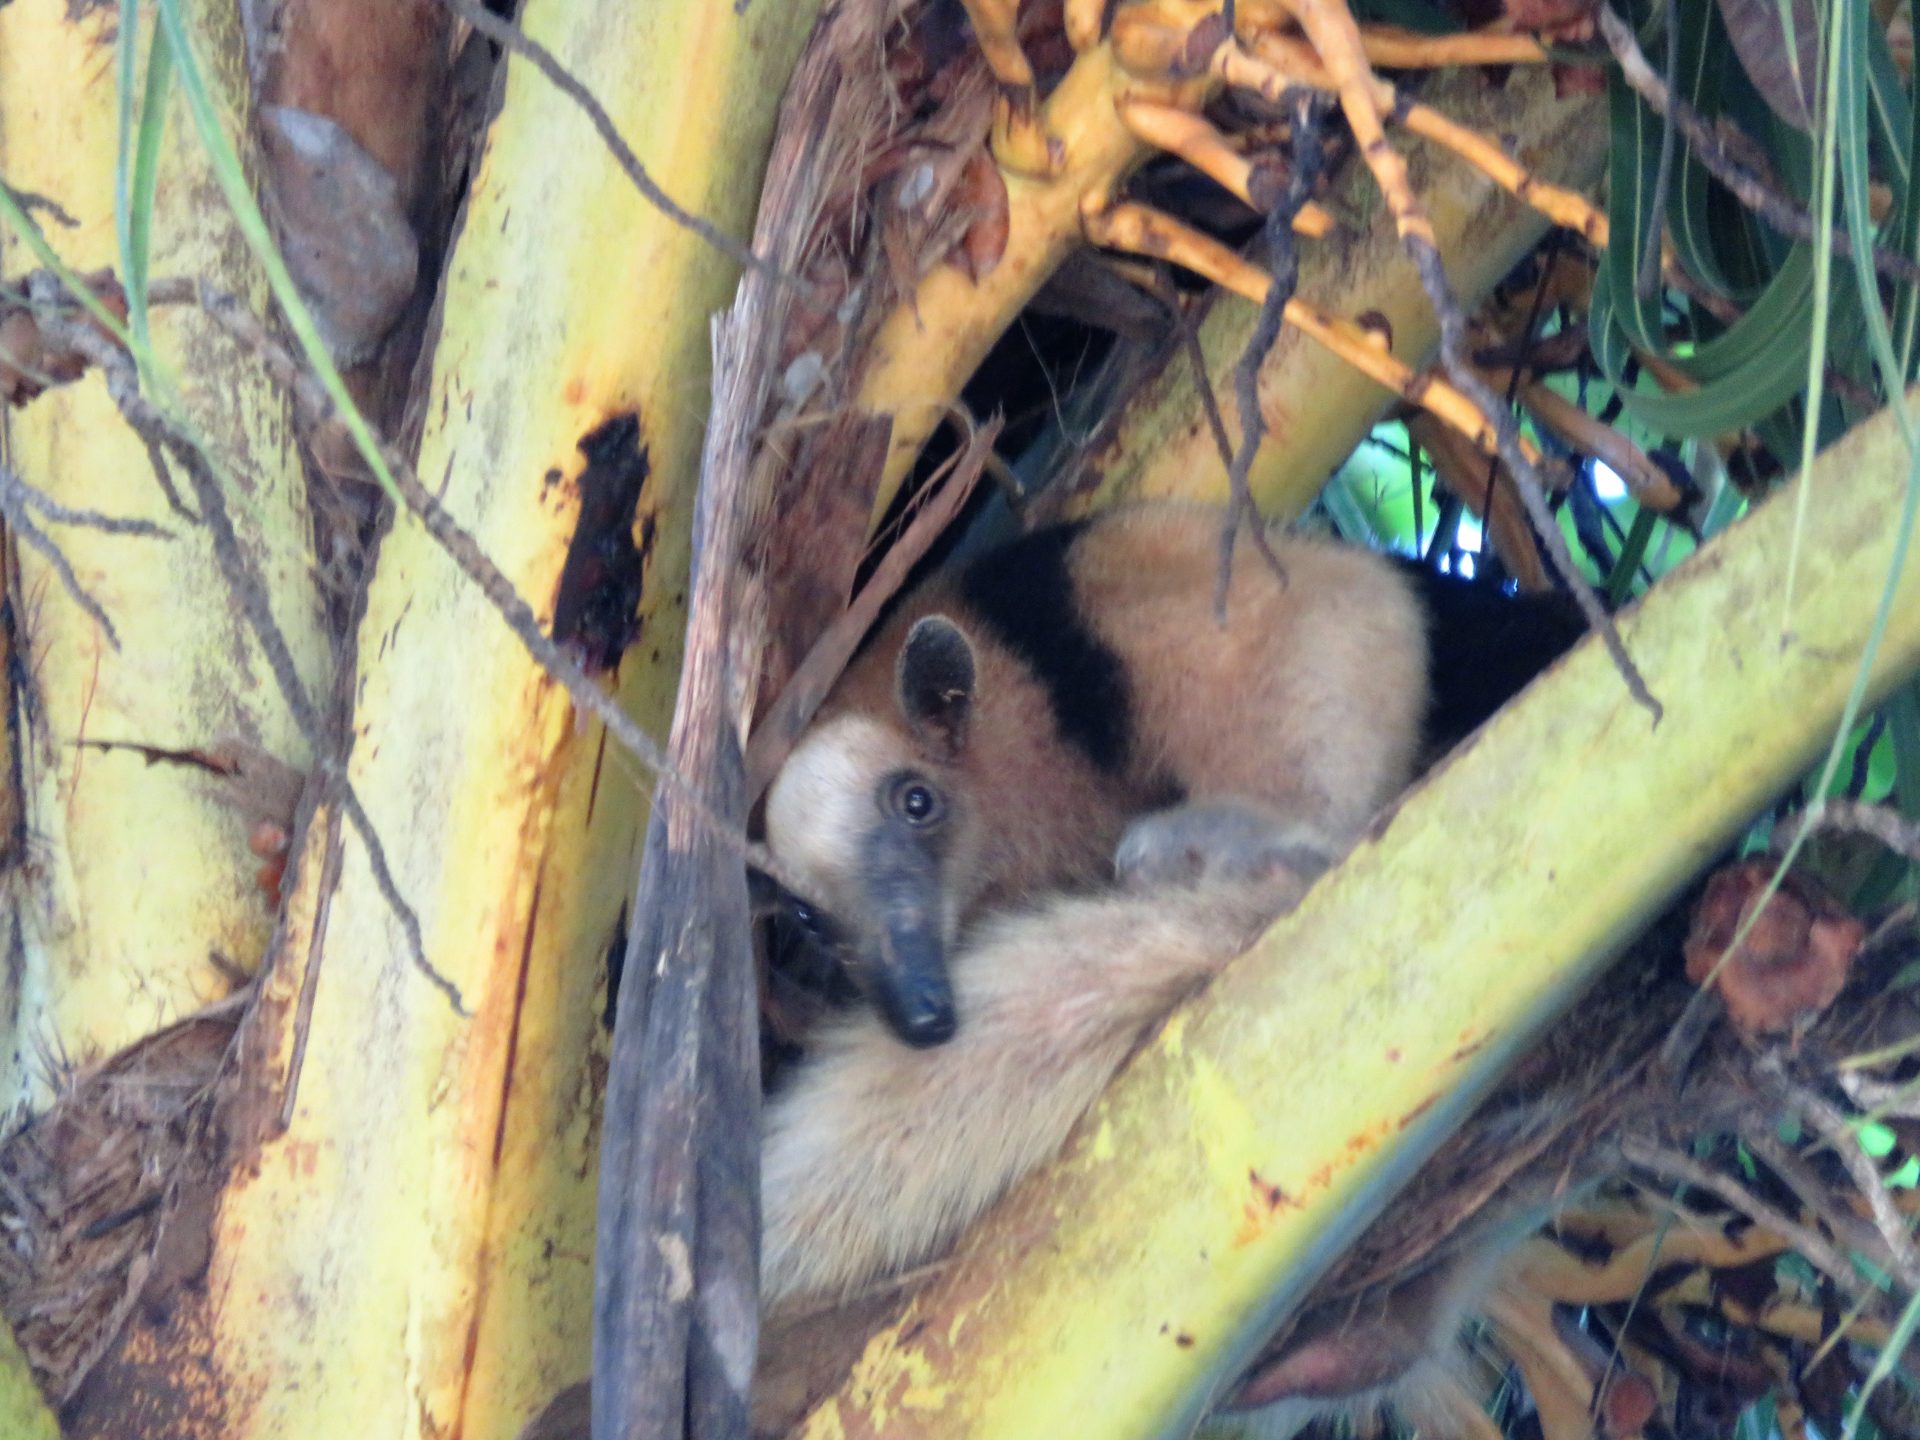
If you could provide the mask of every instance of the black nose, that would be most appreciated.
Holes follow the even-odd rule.
[[[904,972],[899,970],[881,971],[871,975],[871,994],[888,1026],[901,1041],[911,1047],[924,1049],[941,1045],[953,1037],[957,1029],[957,1014],[953,994],[942,965],[935,964]]]
[[[950,998],[927,1001],[913,1007],[900,1017],[898,1029],[902,1039],[915,1048],[930,1048],[943,1044],[953,1037],[957,1029],[957,1018]]]

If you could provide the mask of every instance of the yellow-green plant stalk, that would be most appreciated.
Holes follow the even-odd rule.
[[[215,799],[201,756],[237,738],[299,768],[311,758],[237,609],[226,604],[207,531],[169,508],[141,440],[121,419],[97,376],[0,416],[0,459],[22,479],[69,506],[163,524],[171,539],[144,538],[52,523],[46,527],[117,630],[119,648],[68,594],[43,557],[15,536],[8,594],[17,656],[7,697],[18,726],[17,780],[25,840],[6,854],[8,959],[0,967],[0,1109],[44,1100],[47,1056],[77,1063],[104,1056],[232,989],[234,970],[256,966],[271,929],[243,816]],[[34,214],[62,259],[75,269],[119,268],[114,201],[117,137],[116,7],[23,0],[0,8],[0,179],[57,205]],[[327,655],[309,545],[307,500],[283,394],[199,314],[178,307],[154,313],[153,340],[187,418],[242,488],[232,506],[245,543],[273,592],[276,618],[310,687],[324,692]],[[199,277],[259,304],[265,285],[223,206],[178,100],[169,103],[151,219],[153,273]],[[222,78],[246,74],[237,12],[229,5],[190,6],[197,44]],[[39,264],[17,232],[0,233],[0,274],[15,282]],[[241,87],[220,96],[236,129],[247,111]]]
[[[324,810],[310,833],[222,1115],[233,1172],[216,1210],[206,1278],[149,1343],[180,1360],[177,1373],[151,1372],[205,1435],[510,1438],[551,1392],[586,1373],[606,958],[617,946],[651,780],[575,710],[419,525],[402,517],[382,545],[358,641],[350,779],[376,827],[397,889],[418,916],[427,963],[460,993],[463,1014],[416,967],[359,836]],[[663,734],[678,672],[691,508],[706,401],[709,318],[732,293],[734,263],[643,201],[578,108],[533,70],[513,60],[445,277],[418,470],[549,625],[582,499],[583,442],[641,488],[632,531],[639,561],[638,632],[612,683],[640,721]],[[597,96],[664,190],[736,236],[749,232],[775,108],[814,7],[574,6],[528,5],[525,25]]]
[[[0,1432],[19,1440],[61,1440],[58,1423],[48,1406],[9,1326],[0,1320]]]

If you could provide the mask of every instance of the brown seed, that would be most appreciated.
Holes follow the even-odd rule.
[[[251,851],[265,860],[284,856],[289,849],[290,837],[285,827],[271,820],[262,820],[254,825],[249,835],[248,844]]]

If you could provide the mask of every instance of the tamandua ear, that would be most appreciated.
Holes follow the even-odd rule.
[[[930,615],[919,620],[910,630],[896,667],[896,694],[899,705],[916,739],[951,758],[964,748],[975,685],[975,663],[972,645],[958,625],[943,615]]]

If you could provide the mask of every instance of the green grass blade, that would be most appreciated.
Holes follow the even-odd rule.
[[[1860,1440],[1863,1425],[1870,1425],[1867,1415],[1867,1405],[1872,1393],[1892,1376],[1895,1368],[1906,1356],[1920,1326],[1920,1296],[1916,1296],[1906,1307],[1888,1338],[1888,1343],[1877,1357],[1853,1402],[1842,1440]]]
[[[163,29],[155,29],[149,49],[146,82],[135,140],[131,186],[125,214],[116,216],[121,231],[122,279],[128,301],[132,352],[143,376],[151,374],[154,367],[149,321],[148,290],[153,217],[161,146],[164,138],[166,102],[173,78],[172,48]],[[117,167],[125,167],[125,153],[117,158]],[[120,201],[120,186],[116,183],[116,202]]]
[[[1633,350],[1618,319],[1617,292],[1611,272],[1603,266],[1596,275],[1590,306],[1590,343],[1595,359],[1635,420],[1653,431],[1675,437],[1713,436],[1737,430],[1773,413],[1799,393],[1804,385],[1807,333],[1776,333],[1769,344],[1755,346],[1751,358],[1695,391],[1671,394],[1633,388],[1626,383],[1625,370]]]
[[[1895,289],[1893,336],[1902,376],[1912,376],[1915,359],[1916,332],[1920,329],[1920,286],[1902,282]],[[1920,185],[1910,184],[1899,210],[1890,243],[1898,252],[1910,256],[1920,256]],[[1920,168],[1920,98],[1910,94],[1908,101],[1909,124],[1906,139],[1908,172],[1910,177]]]
[[[1635,581],[1657,522],[1656,513],[1643,507],[1638,511],[1628,532],[1617,560],[1607,579],[1608,599],[1611,607],[1618,608],[1632,596]]]
[[[0,217],[20,238],[42,267],[54,274],[89,314],[122,344],[128,343],[129,335],[122,321],[101,302],[84,280],[53,249],[41,229],[4,184],[0,184]]]
[[[353,400],[290,273],[249,186],[234,146],[220,119],[181,12],[181,0],[157,0],[162,27],[171,44],[181,90],[213,172],[243,236],[265,270],[269,283],[308,364],[321,384],[375,479],[403,512],[406,507],[369,424]]]
[[[1690,144],[1677,145],[1666,219],[1680,265],[1709,288],[1743,302],[1748,299],[1724,271],[1714,233],[1716,212],[1724,207],[1714,203],[1715,186]],[[1680,36],[1679,91],[1697,112],[1710,115],[1719,112],[1728,43],[1715,3],[1681,7]]]
[[[133,138],[139,18],[138,0],[120,0],[116,47],[117,136],[114,181],[114,205],[116,241],[123,269],[132,250],[131,229],[130,170],[136,146]]]
[[[1890,404],[1908,454],[1908,471],[1887,577],[1831,747],[1811,792],[1816,798],[1780,860],[1783,874],[1817,824],[1822,802],[1851,747],[1851,735],[1863,705],[1868,678],[1886,631],[1898,582],[1908,560],[1916,519],[1920,514],[1920,456],[1879,298],[1870,245],[1874,238],[1869,212],[1868,179],[1869,128],[1860,60],[1868,11],[1845,0],[1833,0],[1828,13],[1836,17],[1827,37],[1827,60],[1817,217],[1816,298],[1824,316],[1824,292],[1830,276],[1832,248],[1824,239],[1833,232],[1836,178],[1845,177],[1845,219],[1853,242],[1856,291],[1864,297],[1865,329],[1882,374],[1894,378]],[[1811,465],[1821,370],[1810,371],[1809,421],[1803,439],[1803,467]],[[1795,554],[1790,551],[1784,629],[1790,631]],[[1908,1332],[1920,1309],[1918,1300],[1901,1322]],[[1823,357],[1825,334],[1815,333],[1814,356]],[[1795,515],[1804,514],[1805,486]]]

